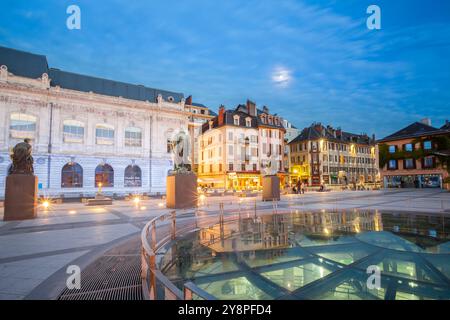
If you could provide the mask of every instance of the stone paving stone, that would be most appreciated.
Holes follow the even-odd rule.
[[[84,214],[80,215],[80,214],[75,213],[71,215],[59,216],[54,217],[50,216],[44,218],[40,218],[33,220],[27,220],[20,223],[17,227],[25,227],[46,225],[57,224],[69,223],[84,222],[90,221],[95,222],[111,220],[118,219],[118,217],[114,215],[109,213],[99,214]]]
[[[77,258],[88,252],[89,251],[82,251],[78,252],[31,259],[1,264],[0,265],[0,299],[20,299],[22,298],[55,272]]]
[[[23,255],[80,247],[94,245],[98,245],[106,243],[140,230],[129,223],[116,225],[107,225],[79,228],[60,230],[56,230],[17,234],[6,235],[0,236],[0,258],[13,257]]]

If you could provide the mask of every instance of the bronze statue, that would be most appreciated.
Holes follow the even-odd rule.
[[[172,152],[174,156],[174,170],[169,171],[169,174],[178,173],[187,173],[191,172],[191,162],[190,155],[191,149],[189,136],[183,131],[182,130],[171,139],[172,148]]]
[[[31,154],[32,152],[32,147],[30,143],[30,139],[26,138],[23,142],[18,143],[13,149],[13,153],[11,155],[11,159],[13,163],[10,169],[9,174],[25,174],[32,175],[34,174],[33,163],[33,158]]]

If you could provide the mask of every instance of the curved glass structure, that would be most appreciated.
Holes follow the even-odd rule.
[[[195,285],[218,299],[323,299],[332,300],[377,299],[393,300],[436,299],[450,299],[450,267],[449,216],[431,215],[412,213],[387,213],[376,211],[362,211],[353,210],[338,212],[301,212],[285,214],[270,214],[256,217],[248,216],[226,223],[221,223],[193,232],[167,246],[164,256],[159,262],[159,268],[179,289],[188,281],[192,281]],[[380,283],[376,282],[376,271],[380,272]]]

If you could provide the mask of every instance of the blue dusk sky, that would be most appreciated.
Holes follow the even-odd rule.
[[[373,134],[380,138],[422,118],[430,117],[434,126],[441,126],[450,116],[450,1],[446,0],[338,0],[285,0],[262,1],[258,0],[193,0],[189,1],[157,0],[136,1],[116,0],[101,1],[83,0],[0,0],[0,45],[47,55],[50,67],[169,90],[193,95],[195,102],[203,103],[216,111],[220,104],[233,108],[248,98],[291,121],[299,129],[315,121],[342,127],[346,131]],[[69,30],[66,26],[66,9],[71,3],[81,7],[81,30]],[[381,30],[368,30],[366,26],[367,6],[375,4],[381,8]]]

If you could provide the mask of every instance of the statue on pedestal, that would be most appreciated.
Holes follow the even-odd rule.
[[[12,164],[9,170],[6,180],[5,192],[4,219],[6,221],[13,220],[34,219],[37,215],[38,178],[34,175],[32,151],[32,147],[30,143],[30,139],[24,139],[24,141],[19,143],[13,148],[13,152],[11,155]]]
[[[269,176],[276,175],[276,174],[278,171],[276,161],[274,155],[271,155],[269,160],[264,164],[261,165],[262,170],[265,176]]]
[[[172,152],[174,156],[174,169],[169,171],[169,174],[186,173],[190,173],[191,169],[190,148],[191,148],[190,143],[189,136],[183,131],[181,131],[173,137],[171,141],[172,147]]]
[[[169,171],[167,178],[166,189],[166,207],[169,208],[181,209],[192,208],[196,206],[198,197],[197,190],[197,177],[193,171],[191,171],[191,162],[190,155],[191,149],[189,136],[182,130],[171,139],[174,164],[174,169]]]
[[[13,153],[10,156],[13,163],[9,170],[9,174],[23,174],[32,175],[34,174],[33,163],[33,158],[31,154],[32,152],[32,147],[30,143],[30,139],[26,138],[23,142],[18,143],[13,149]]]
[[[266,163],[261,165],[262,171],[265,174],[262,178],[262,186],[263,190],[262,199],[264,201],[271,201],[276,200],[276,201],[280,200],[280,180],[277,175],[278,169],[275,157],[272,153],[269,160]]]

